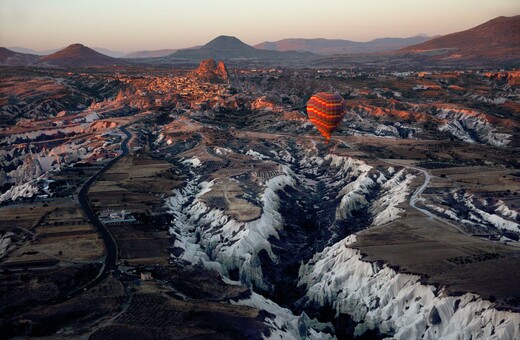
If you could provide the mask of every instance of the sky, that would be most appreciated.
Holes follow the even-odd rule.
[[[511,16],[520,14],[520,0],[264,0],[0,0],[0,46],[9,47],[18,46],[39,50],[65,47],[73,43],[80,43],[92,47],[101,47],[124,52],[173,48],[184,48],[203,44],[220,35],[232,35],[251,45],[266,41],[274,41],[286,38],[322,38],[364,41],[385,37],[408,37],[420,34],[435,36],[465,30],[499,16]]]

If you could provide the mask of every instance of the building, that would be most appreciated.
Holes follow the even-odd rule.
[[[115,212],[111,210],[106,210],[101,212],[99,218],[101,222],[105,225],[112,224],[119,224],[132,223],[136,222],[136,219],[128,212],[124,210],[122,210],[119,212]]]
[[[154,279],[153,278],[150,272],[142,272],[140,275],[142,281],[146,281]]]

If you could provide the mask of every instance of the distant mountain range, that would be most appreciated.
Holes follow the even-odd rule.
[[[273,51],[258,49],[244,43],[236,37],[228,36],[219,36],[206,44],[198,48],[185,49],[179,50],[165,58],[172,60],[186,59],[184,60],[201,61],[210,58],[225,60],[264,60],[284,60],[308,58],[313,55],[308,52],[286,51],[288,52]]]
[[[41,51],[35,50],[28,48],[21,47],[15,46],[17,47],[8,47],[9,50],[20,53],[37,55],[40,56],[44,56],[52,54],[59,51],[63,49],[64,48],[57,49],[53,49]],[[125,56],[124,52],[110,50],[105,48],[97,47],[93,47],[91,48],[95,51],[111,57],[118,58]]]
[[[334,39],[324,39],[320,38],[314,39],[285,39],[274,42],[264,42],[254,46],[254,48],[277,51],[303,51],[323,55],[344,54],[371,53],[396,50],[408,46],[421,43],[431,39],[431,37],[420,35],[408,38],[381,38],[366,42],[357,42],[348,40]]]
[[[17,52],[4,48],[0,48],[0,65],[9,66],[21,66],[28,65],[48,67],[81,67],[126,65],[137,62],[149,64],[195,63],[210,58],[228,61],[236,61],[288,64],[303,63],[310,66],[340,66],[350,62],[361,63],[368,58],[372,61],[390,62],[397,60],[404,66],[409,60],[418,63],[454,63],[491,64],[504,61],[520,64],[520,15],[510,17],[499,17],[471,29],[434,38],[419,36],[408,38],[382,38],[363,43],[346,40],[306,39],[286,39],[275,42],[265,42],[254,47],[246,44],[233,36],[220,36],[199,47],[175,50],[171,49],[135,52],[125,55],[125,59],[111,57],[100,52],[123,54],[104,49],[95,50],[80,44],[73,44],[64,49],[42,57],[31,53],[23,53],[31,50],[18,47]],[[364,57],[359,55],[364,52]]]
[[[93,47],[92,49],[95,51],[111,57],[118,58],[124,57],[126,54],[125,52],[117,51],[115,51],[108,49],[100,47]]]
[[[60,50],[61,49],[55,49],[40,51],[22,47],[16,46],[12,46],[14,47],[8,47],[8,49],[14,52],[26,54],[30,54],[39,56],[43,56],[51,54],[56,52]]]
[[[505,60],[520,60],[520,14],[512,17],[499,17],[475,27],[467,30],[438,37],[423,43],[407,47],[398,51],[397,54],[403,55],[414,55],[436,60],[452,61],[457,62],[461,60],[480,60],[484,59]]]
[[[223,36],[218,37],[204,46],[198,46],[182,49],[187,52],[179,53],[175,57],[192,59],[196,54],[199,59],[210,57],[219,58],[219,55],[235,58],[261,58],[267,56],[272,58],[301,57],[301,55],[294,55],[294,52],[307,52],[324,55],[333,54],[358,53],[366,53],[396,50],[400,48],[423,42],[432,38],[420,35],[408,38],[386,38],[376,39],[369,42],[356,42],[348,40],[333,39],[286,39],[275,42],[266,42],[253,46],[247,45],[235,37]],[[144,58],[165,57],[175,53],[181,49],[164,49],[162,50],[140,51],[130,53],[124,56],[126,58]],[[291,54],[281,55],[266,54],[262,52],[255,51],[254,49],[281,52],[291,52]],[[209,53],[217,53],[220,55],[212,54]]]
[[[129,53],[125,55],[124,54],[124,58],[155,58],[164,57],[176,52],[179,49],[162,49],[160,50],[149,50],[137,51]]]
[[[15,66],[20,66],[29,65],[34,63],[39,60],[39,57],[35,55],[15,52],[3,47],[0,47],[0,65]]]

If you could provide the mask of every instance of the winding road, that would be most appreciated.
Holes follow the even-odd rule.
[[[132,136],[133,135],[124,128],[126,127],[121,127],[120,130],[126,135],[126,139],[121,144],[122,153],[108,163],[96,174],[85,183],[78,194],[78,200],[90,222],[95,226],[102,237],[105,244],[107,253],[105,259],[104,267],[102,271],[98,276],[97,280],[101,281],[103,279],[113,270],[117,269],[116,261],[117,259],[117,243],[107,228],[103,225],[94,212],[91,207],[87,196],[89,190],[93,183],[99,179],[103,174],[122,158],[129,154],[128,143]],[[90,283],[94,285],[99,282],[94,281]]]
[[[423,209],[416,206],[416,202],[418,201],[421,194],[425,190],[429,183],[431,179],[431,174],[427,170],[420,168],[408,165],[401,164],[397,162],[389,161],[391,160],[384,159],[383,162],[393,165],[398,166],[417,171],[422,173],[424,177],[424,181],[422,185],[416,189],[412,195],[410,196],[409,203],[410,206],[424,213],[429,216],[433,217],[435,216],[428,211]]]
[[[393,165],[406,168],[412,170],[422,173],[424,177],[424,182],[410,195],[409,202],[410,207],[422,213],[430,218],[434,219],[451,227],[455,229],[459,232],[468,236],[473,236],[465,231],[456,224],[437,215],[425,209],[421,208],[416,205],[417,201],[419,200],[421,195],[428,186],[431,180],[431,174],[426,169],[409,165],[403,164],[386,159],[378,159],[381,161]],[[337,137],[334,137],[330,139],[340,142],[345,143],[344,141]],[[354,145],[348,144],[353,150],[358,150]]]
[[[473,236],[465,231],[456,224],[437,215],[425,209],[416,206],[416,202],[419,200],[420,196],[427,187],[431,179],[431,174],[425,169],[408,165],[402,164],[385,159],[386,160],[380,160],[390,164],[403,167],[409,169],[414,170],[422,173],[424,177],[424,181],[422,185],[416,189],[412,195],[410,195],[409,206],[419,211],[429,217],[452,227],[458,231],[468,236]]]
[[[57,303],[68,300],[84,291],[93,287],[108,277],[111,272],[117,270],[117,257],[118,249],[116,241],[106,227],[101,222],[94,212],[88,199],[88,192],[91,186],[109,169],[122,158],[129,154],[128,143],[132,136],[132,134],[125,129],[125,125],[119,128],[126,136],[125,140],[122,142],[121,147],[122,153],[103,166],[99,171],[83,184],[78,194],[78,201],[86,216],[89,221],[97,230],[102,237],[106,250],[106,254],[103,265],[99,273],[93,280],[62,297],[57,298],[54,302]]]

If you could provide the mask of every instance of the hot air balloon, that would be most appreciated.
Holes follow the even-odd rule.
[[[309,119],[316,127],[328,142],[331,138],[331,134],[341,122],[346,110],[343,98],[338,94],[323,92],[319,92],[312,96],[307,103],[307,111]]]

